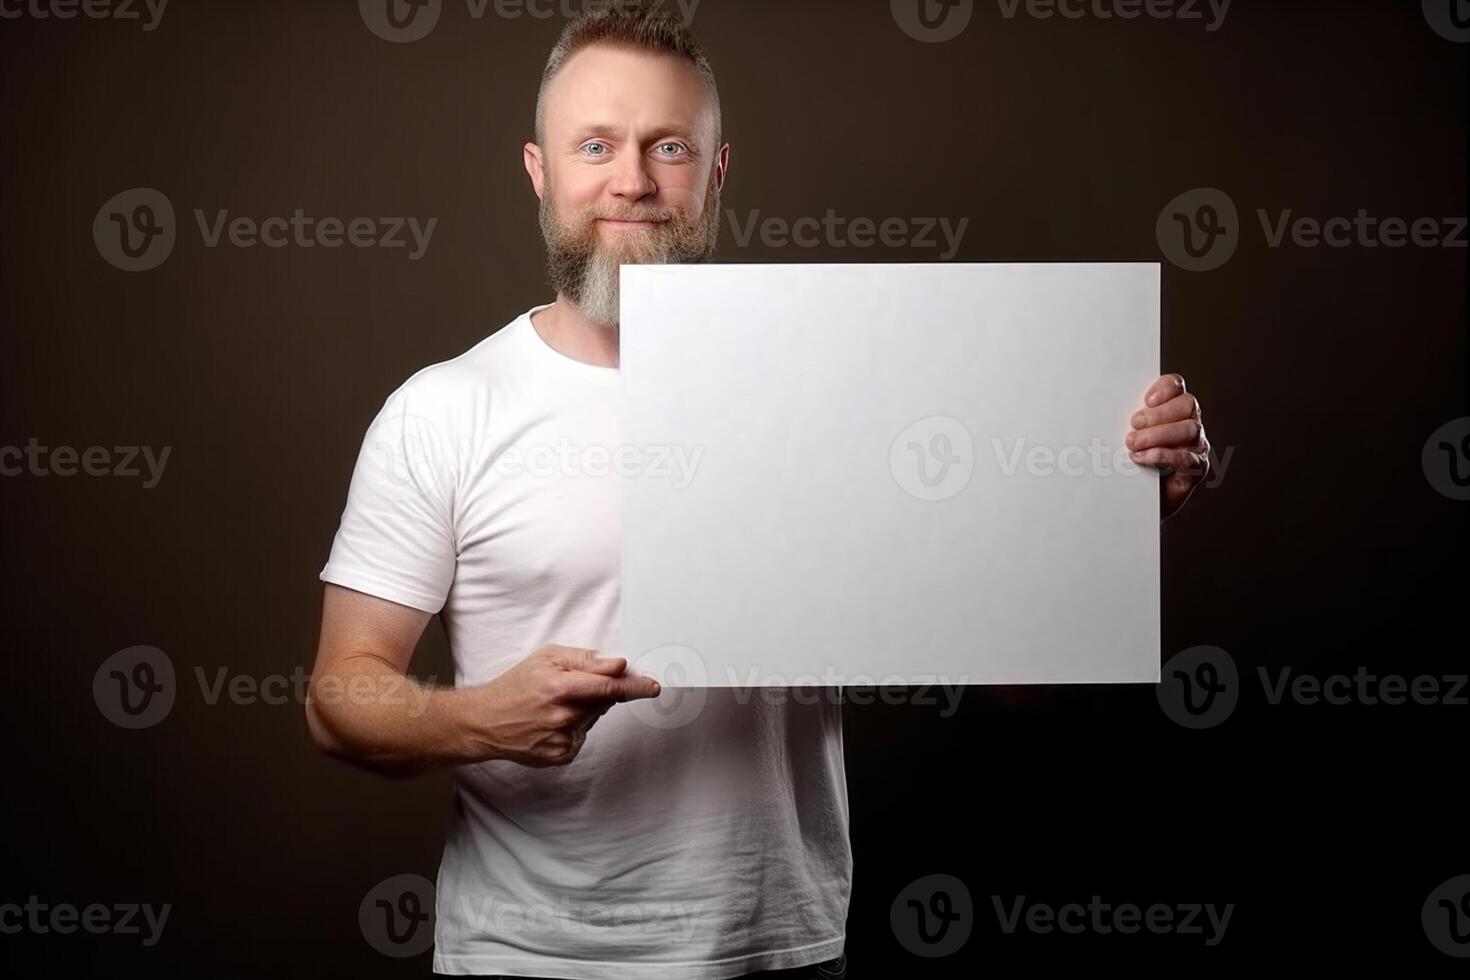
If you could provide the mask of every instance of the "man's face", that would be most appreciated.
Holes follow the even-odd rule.
[[[540,221],[548,252],[548,271],[553,287],[570,298],[591,320],[612,326],[618,324],[618,265],[623,264],[698,262],[713,253],[718,233],[719,199],[728,147],[717,150],[712,94],[692,66],[675,57],[595,44],[572,55],[552,83],[545,100],[542,147],[527,147],[527,164],[541,197]]]

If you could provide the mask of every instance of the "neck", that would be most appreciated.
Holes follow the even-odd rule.
[[[601,367],[619,367],[619,327],[592,321],[560,291],[556,300],[549,308],[531,315],[532,324],[544,341],[555,350],[567,357]]]

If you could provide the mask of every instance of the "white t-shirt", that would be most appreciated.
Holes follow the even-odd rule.
[[[579,756],[567,767],[533,768],[502,760],[457,767],[455,807],[437,881],[435,972],[565,977],[580,980],[714,979],[822,962],[843,952],[852,865],[839,707],[827,698],[788,696],[788,691],[710,689],[701,710],[679,727],[667,727],[668,702],[682,693],[668,686],[659,699],[616,705],[593,727]],[[365,439],[323,580],[426,611],[443,613],[459,686],[483,685],[546,643],[590,648],[635,660],[639,651],[619,650],[620,480],[621,372],[568,358],[545,343],[529,319],[535,307],[460,356],[417,372],[389,397]]]

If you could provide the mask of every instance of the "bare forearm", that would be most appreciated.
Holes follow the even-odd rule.
[[[387,775],[411,775],[435,767],[501,760],[534,767],[568,765],[575,759],[595,721],[617,703],[658,696],[662,689],[654,678],[628,674],[624,657],[599,657],[594,650],[553,645],[540,647],[486,684],[464,689],[426,686],[405,676],[413,647],[422,631],[426,615],[342,590],[328,590],[322,639],[306,711],[311,738],[323,753]]]
[[[377,772],[405,776],[444,766],[480,762],[497,757],[492,747],[478,736],[476,721],[484,713],[485,689],[460,689],[424,685],[395,671],[373,657],[344,659],[333,672],[313,677],[307,715],[313,742],[326,754]]]

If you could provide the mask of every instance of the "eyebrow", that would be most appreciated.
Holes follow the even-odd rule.
[[[584,140],[592,137],[611,138],[617,138],[620,134],[619,128],[607,124],[592,124],[575,131],[579,134],[573,138],[579,143]],[[672,136],[677,136],[693,145],[693,135],[682,126],[673,124],[663,123],[654,128],[655,132]]]

